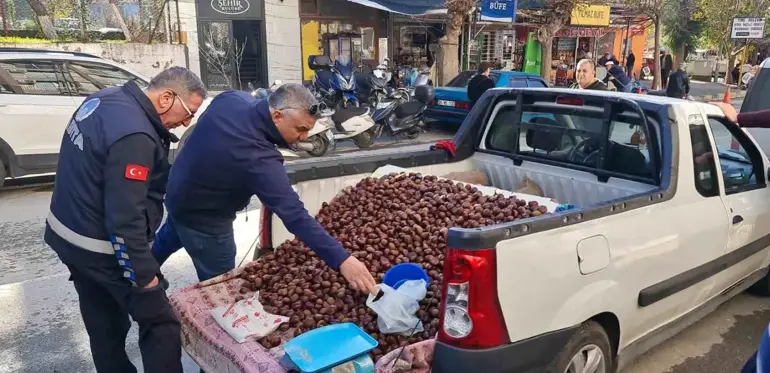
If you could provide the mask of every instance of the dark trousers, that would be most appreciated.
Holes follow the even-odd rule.
[[[661,78],[662,88],[664,88],[664,90],[667,86],[670,70],[666,69],[662,69],[661,72]]]
[[[204,281],[227,272],[235,268],[236,245],[234,239],[234,234],[232,230],[223,234],[209,234],[186,227],[173,219],[172,215],[168,214],[166,221],[156,234],[152,249],[153,255],[161,266],[173,253],[184,247],[191,258],[198,276],[199,281]]]
[[[114,266],[97,261],[85,260],[75,263],[65,263],[69,269],[73,283],[78,294],[81,313],[90,341],[91,350],[97,373],[135,373],[136,369],[130,361],[125,351],[125,340],[131,324],[128,315],[139,324],[139,344],[145,373],[182,373],[180,325],[169,302],[162,284],[150,289],[140,289],[131,287],[122,277],[122,272],[113,256],[104,255]]]

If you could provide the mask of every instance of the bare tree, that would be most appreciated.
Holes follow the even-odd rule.
[[[661,70],[660,55],[661,43],[662,23],[664,10],[665,0],[624,0],[626,7],[638,15],[645,17],[653,24],[654,30],[654,49],[653,58],[655,62],[655,69],[652,87],[656,90],[661,89]]]
[[[445,36],[440,39],[440,54],[441,68],[439,72],[439,84],[444,84],[453,78],[458,74],[460,69],[459,52],[459,42],[463,24],[466,17],[475,9],[478,4],[478,0],[447,0],[445,4],[447,10],[448,20],[446,32]]]
[[[126,23],[120,10],[118,6],[118,0],[108,0],[109,8],[115,21],[122,30],[126,41],[128,42],[132,41],[132,34]]]
[[[576,6],[582,6],[582,4],[588,4],[584,1],[578,0],[551,0],[544,3],[544,8],[540,11],[540,15],[547,21],[537,29],[537,38],[541,45],[541,75],[546,81],[550,81],[552,68],[552,54],[553,40],[555,36],[563,27],[567,25],[572,13]],[[592,3],[600,3],[598,0]]]
[[[51,17],[43,1],[44,0],[26,0],[34,12],[38,20],[39,25],[44,35],[47,39],[54,40],[59,39]]]
[[[242,89],[240,70],[243,56],[247,42],[247,40],[241,43],[234,39],[229,39],[217,38],[213,30],[208,30],[203,43],[199,48],[204,61],[218,74],[225,78],[230,89]],[[233,80],[232,68],[235,68],[235,83]]]

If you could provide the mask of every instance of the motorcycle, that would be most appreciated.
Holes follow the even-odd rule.
[[[409,139],[416,139],[422,130],[424,122],[424,112],[427,107],[428,103],[434,99],[435,95],[434,87],[427,85],[415,86],[412,97],[407,100],[408,95],[404,95],[396,90],[392,96],[393,100],[387,103],[382,103],[374,113],[373,118],[377,126],[374,129],[376,137],[379,137],[384,131],[395,137],[402,135]]]
[[[356,94],[356,82],[354,76],[354,67],[348,56],[341,56],[333,63],[327,56],[319,55],[313,55],[308,58],[308,67],[315,72],[312,85],[317,97],[325,102],[331,107],[336,108],[340,106],[359,106],[360,103]]]
[[[304,151],[315,158],[326,155],[330,149],[335,147],[337,141],[346,140],[351,140],[361,148],[369,147],[374,143],[375,137],[372,129],[376,124],[370,115],[371,109],[362,107],[339,107],[335,110],[327,107],[321,110],[321,116],[309,132],[306,140],[293,144],[294,150]],[[267,98],[281,83],[277,81],[268,89],[260,88],[255,90],[253,85],[249,84],[253,96],[259,98]]]
[[[356,74],[356,93],[357,91],[359,101],[365,102],[374,108],[387,97],[389,90],[388,83],[391,78],[391,73],[387,71],[387,67],[384,63],[379,65],[368,74]]]

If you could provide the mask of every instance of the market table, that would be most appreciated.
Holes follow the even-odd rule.
[[[176,291],[168,298],[181,323],[182,341],[183,347],[193,360],[207,373],[284,373],[288,372],[277,363],[283,354],[283,348],[279,346],[268,350],[263,347],[252,336],[242,343],[238,343],[224,330],[220,327],[211,315],[209,310],[234,303],[237,297],[242,296],[239,291],[245,281],[239,277],[242,271],[242,267],[215,278]],[[395,350],[385,355],[376,363],[376,372],[381,373],[392,373],[401,372],[428,373],[433,354],[434,340],[427,340],[406,347],[403,352]],[[287,342],[293,333],[292,328],[284,333],[282,340]]]

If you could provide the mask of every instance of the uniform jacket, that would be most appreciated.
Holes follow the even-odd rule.
[[[130,82],[123,86],[104,89],[88,97],[71,118],[62,140],[53,195],[45,233],[46,242],[66,261],[88,260],[106,255],[114,256],[124,273],[124,278],[134,286],[145,286],[161,271],[151,254],[149,244],[163,217],[163,197],[165,193],[169,167],[167,158],[170,142],[177,140],[163,125],[150,100],[135,83]]]

